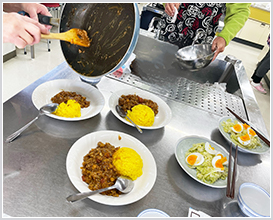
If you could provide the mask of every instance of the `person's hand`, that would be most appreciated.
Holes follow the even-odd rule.
[[[30,18],[35,19],[33,20],[38,21],[38,17],[37,14],[41,14],[52,17],[52,16],[48,10],[47,7],[41,4],[35,3],[22,3],[21,6],[23,11],[27,12],[28,13]],[[48,30],[52,27],[49,25],[44,25]]]
[[[165,11],[169,16],[173,17],[175,12],[174,6],[175,7],[178,9],[180,4],[181,3],[166,3],[165,6]]]
[[[31,45],[35,44],[39,42],[41,38],[41,33],[48,34],[48,29],[37,21],[33,19],[26,16],[23,16],[17,13],[5,13],[7,14],[3,14],[3,42],[5,43],[7,42],[15,44],[18,48],[22,49],[23,48],[27,45]]]
[[[226,44],[226,42],[224,38],[220,37],[216,37],[213,41],[212,46],[212,51],[215,51],[214,57],[213,57],[212,61],[214,61],[219,53],[223,52],[225,48]]]
[[[47,6],[41,5],[43,4],[33,3],[22,3],[22,10],[28,13],[30,17],[31,18],[37,21],[38,21],[38,17],[37,14],[40,14],[38,13],[48,16],[52,16],[46,7]]]

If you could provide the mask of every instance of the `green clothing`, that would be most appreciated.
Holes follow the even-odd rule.
[[[223,37],[226,41],[226,45],[230,44],[229,43],[236,35],[244,25],[248,18],[250,14],[250,10],[249,8],[251,4],[252,3],[226,3],[226,15],[224,21],[224,25],[223,29],[218,35],[219,37]]]

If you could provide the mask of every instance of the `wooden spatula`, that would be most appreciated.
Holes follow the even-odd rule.
[[[90,40],[88,36],[86,31],[81,29],[74,28],[65,32],[59,33],[51,33],[47,35],[43,34],[41,34],[41,38],[46,39],[57,39],[69,42],[72,44],[81,45],[79,46],[88,47],[90,46]]]

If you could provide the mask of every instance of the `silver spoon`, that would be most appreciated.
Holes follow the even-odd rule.
[[[191,47],[192,45],[192,49],[194,45],[198,39],[200,34],[203,32],[199,31],[196,33],[196,35],[193,40]]]
[[[132,190],[134,186],[134,182],[131,180],[125,177],[118,177],[114,185],[113,185],[109,187],[93,191],[88,192],[84,192],[71,195],[66,198],[67,201],[71,203],[84,199],[92,195],[103,192],[109,190],[113,189],[117,189],[121,192],[124,193],[128,193]]]
[[[116,110],[119,115],[123,118],[127,118],[137,129],[141,134],[142,132],[142,131],[139,127],[139,126],[134,123],[131,118],[129,118],[125,112],[121,107],[120,105],[116,105]]]
[[[11,142],[15,139],[26,129],[35,121],[39,118],[39,116],[52,113],[53,112],[57,109],[58,105],[57,103],[52,103],[45,105],[40,108],[38,116],[31,121],[20,129],[9,136],[7,138],[5,142]]]

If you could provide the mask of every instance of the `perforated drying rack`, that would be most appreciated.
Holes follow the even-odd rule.
[[[223,116],[227,115],[231,115],[225,107],[228,107],[236,111],[242,118],[247,118],[247,115],[244,106],[243,100],[239,96],[231,94],[221,89],[216,87],[209,83],[197,83],[191,80],[181,77],[177,77],[173,82],[171,88],[165,88],[163,84],[160,88],[160,86],[155,84],[151,84],[140,79],[141,78],[130,73],[123,73],[119,78],[116,74],[111,74],[107,75],[108,77],[119,80],[123,82],[134,86],[163,96],[170,99],[187,104],[206,111]]]

